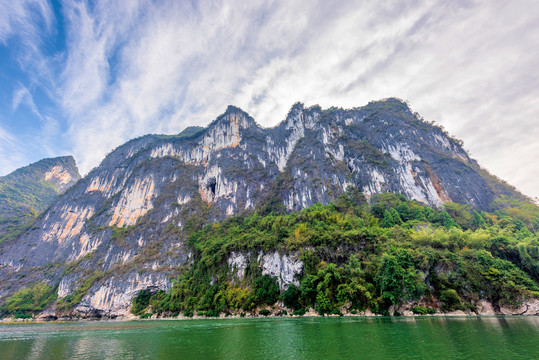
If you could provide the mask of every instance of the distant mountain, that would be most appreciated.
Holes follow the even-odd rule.
[[[400,193],[407,199],[436,208],[448,203],[463,203],[476,210],[495,210],[493,202],[503,196],[524,199],[523,195],[480,168],[462,147],[462,143],[448,135],[443,129],[423,120],[402,101],[392,98],[351,109],[306,107],[299,103],[293,106],[285,120],[274,128],[261,128],[244,110],[231,106],[206,128],[189,128],[178,135],[148,135],[130,141],[110,153],[101,164],[59,197],[37,220],[34,226],[15,241],[6,242],[0,246],[0,275],[4,280],[0,285],[0,296],[5,297],[17,289],[39,281],[46,282],[73,311],[82,314],[98,313],[111,316],[125,314],[138,290],[170,289],[172,277],[192,261],[193,250],[185,240],[204,225],[243,213],[277,214],[299,211],[316,203],[328,204],[350,189],[358,190],[368,200],[378,193]],[[4,180],[10,190],[3,190],[6,213],[13,217],[37,213],[46,208],[57,195],[79,178],[72,158],[65,158],[62,164],[40,165],[34,176],[30,176],[35,165],[19,170],[5,178],[34,180]]]
[[[18,234],[40,213],[49,207],[58,197],[81,178],[74,159],[70,156],[44,159],[15,171],[0,178],[0,242],[14,237]]]

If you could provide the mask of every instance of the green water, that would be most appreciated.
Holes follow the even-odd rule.
[[[539,359],[539,317],[496,318],[448,318],[422,317],[416,318],[301,318],[223,319],[171,321],[86,322],[56,324],[0,325],[0,359],[230,359],[340,359],[344,358],[365,359]]]

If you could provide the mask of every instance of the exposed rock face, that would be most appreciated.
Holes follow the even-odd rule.
[[[299,253],[289,254],[281,254],[276,251],[268,253],[260,251],[257,255],[256,259],[259,266],[262,270],[262,275],[268,275],[277,278],[278,283],[281,290],[287,289],[290,284],[299,285],[298,276],[303,272],[303,263],[299,258]],[[229,257],[227,262],[234,279],[239,281],[243,280],[251,255],[250,253],[246,253],[232,252]]]
[[[74,310],[78,313],[112,317],[123,316],[127,316],[131,305],[131,299],[137,295],[139,291],[147,289],[158,291],[160,289],[167,290],[172,286],[171,281],[162,274],[157,274],[151,273],[140,275],[137,273],[133,273],[127,276],[118,278],[113,276],[107,279],[98,286],[92,288],[90,292],[86,294],[82,301]]]
[[[500,309],[500,314],[507,315],[539,315],[539,299],[531,299],[531,300],[524,302],[519,306],[515,307],[511,307],[503,306]]]
[[[299,286],[299,281],[296,276],[300,275],[303,269],[303,262],[299,259],[298,254],[288,254],[282,255],[277,252],[264,254],[260,252],[258,259],[262,267],[262,274],[278,278],[277,279],[281,290],[286,289],[290,283]]]
[[[100,165],[67,191],[46,211],[33,228],[17,240],[3,244],[0,250],[0,274],[5,280],[0,286],[0,297],[26,284],[12,274],[34,272],[53,285],[59,284],[59,295],[66,296],[73,286],[80,286],[80,278],[66,279],[61,270],[66,263],[77,261],[81,271],[99,270],[106,274],[93,284],[77,311],[95,311],[118,314],[127,309],[130,299],[138,290],[149,287],[165,289],[171,286],[166,276],[172,276],[179,266],[190,262],[190,252],[182,237],[181,228],[194,226],[197,220],[212,221],[255,208],[272,200],[283,203],[287,210],[299,210],[318,202],[328,203],[351,186],[359,188],[367,197],[380,192],[397,192],[429,205],[438,206],[448,201],[468,203],[479,209],[488,209],[496,194],[477,171],[478,167],[457,142],[440,129],[421,121],[401,100],[389,99],[351,110],[308,108],[296,103],[283,123],[273,128],[260,128],[250,116],[238,108],[231,107],[205,129],[194,129],[176,136],[147,135],[124,144],[107,156]],[[303,266],[294,254],[265,253],[258,256],[265,274],[276,275],[282,288],[293,282]],[[51,168],[45,176],[63,187],[70,184],[66,172],[59,168]],[[229,264],[240,278],[246,266],[244,254],[232,254]],[[136,276],[137,269],[151,269],[153,276],[143,278]],[[50,264],[60,264],[46,272],[42,270]]]
[[[53,203],[57,197],[78,181],[80,176],[74,159],[70,156],[42,160],[17,170],[5,176],[0,178],[0,242],[11,237],[9,233],[32,221],[34,217]]]

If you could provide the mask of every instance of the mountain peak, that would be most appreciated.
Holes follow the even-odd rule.
[[[239,113],[243,114],[248,115],[244,110],[239,107],[232,105],[228,105],[226,110],[224,114]]]
[[[240,108],[232,105],[229,105],[224,113],[220,116],[207,127],[212,128],[218,124],[225,123],[229,123],[233,126],[239,130],[240,129],[248,128],[252,126],[258,126],[253,118],[246,112]]]
[[[0,242],[12,238],[19,231],[29,224],[35,215],[49,207],[59,195],[63,193],[81,178],[76,165],[75,160],[72,156],[63,156],[59,157],[43,159],[22,168],[18,169],[7,175],[0,178]]]
[[[301,210],[316,203],[327,204],[351,189],[373,201],[378,193],[397,193],[410,200],[440,208],[449,202],[468,204],[477,210],[488,210],[499,195],[495,180],[485,179],[484,172],[469,161],[462,147],[440,129],[426,122],[422,124],[402,100],[390,98],[352,109],[308,107],[296,102],[281,125],[271,128],[259,128],[252,117],[238,107],[231,106],[205,129],[193,128],[182,132],[182,136],[145,136],[123,145],[84,178],[59,197],[48,182],[43,189],[53,195],[50,206],[28,231],[18,237],[17,242],[6,242],[0,254],[0,270],[4,269],[7,280],[0,284],[0,295],[9,285],[16,289],[39,276],[53,278],[58,285],[60,299],[76,293],[88,277],[88,269],[101,269],[103,276],[87,287],[75,312],[86,313],[121,314],[129,305],[124,301],[144,289],[168,289],[171,269],[189,265],[194,256],[184,233],[201,229],[204,225],[233,215],[258,210],[276,213]],[[62,181],[61,170],[74,162],[70,156],[57,159],[43,160],[44,175]],[[46,267],[50,264],[75,264],[85,264],[76,272],[66,275],[61,266]],[[36,273],[25,277],[11,276],[9,272]],[[229,237],[241,239],[241,232]],[[44,181],[33,181],[42,187]],[[120,266],[122,274],[114,273]]]

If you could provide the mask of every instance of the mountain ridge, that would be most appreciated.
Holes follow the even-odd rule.
[[[53,158],[47,158],[18,169],[7,175],[0,177],[0,242],[10,238],[14,238],[15,233],[20,233],[40,213],[53,203],[56,198],[74,184],[81,178],[74,159],[71,155]]]
[[[231,106],[204,129],[195,128],[182,135],[146,135],[129,141],[109,153],[98,167],[65,192],[37,221],[35,226],[18,239],[0,246],[0,272],[6,280],[0,288],[0,296],[4,298],[15,289],[41,279],[57,287],[59,299],[78,299],[71,307],[80,313],[122,314],[130,305],[129,301],[141,288],[170,289],[170,278],[191,261],[192,251],[186,242],[188,234],[201,229],[203,225],[222,220],[230,216],[262,209],[267,213],[294,212],[318,203],[329,204],[350,188],[356,188],[368,198],[383,192],[401,193],[407,198],[438,208],[449,202],[470,204],[476,210],[489,210],[502,191],[515,192],[502,186],[498,190],[484,178],[476,161],[470,158],[459,142],[437,127],[425,122],[401,100],[390,98],[353,109],[322,109],[318,106],[305,107],[300,103],[294,104],[284,120],[273,128],[262,128],[244,110]],[[22,283],[17,275],[22,273],[26,274]]]

